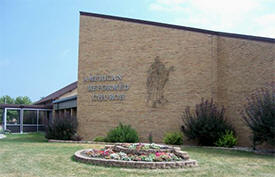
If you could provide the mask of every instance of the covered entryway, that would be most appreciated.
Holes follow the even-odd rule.
[[[53,101],[54,118],[68,117],[72,117],[76,118],[77,114],[77,96],[70,96],[72,97],[68,97],[60,99]]]
[[[44,131],[45,127],[45,123],[46,125],[52,118],[52,110],[50,107],[39,105],[27,105],[5,104],[0,104],[0,109],[2,109],[2,119],[0,122],[4,130],[9,130],[13,133],[17,133],[32,132]]]

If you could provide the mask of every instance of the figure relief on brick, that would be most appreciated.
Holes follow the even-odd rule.
[[[169,75],[171,71],[174,71],[174,66],[167,68],[164,63],[160,61],[159,57],[157,56],[147,72],[148,76],[147,77],[146,88],[147,86],[147,104],[151,107],[156,108],[161,106],[168,102],[164,95],[165,87],[169,79]]]

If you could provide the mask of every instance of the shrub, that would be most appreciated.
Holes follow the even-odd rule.
[[[189,140],[197,140],[199,144],[200,145],[209,146],[213,146],[215,142],[217,142],[220,137],[221,134],[225,134],[226,130],[230,130],[234,132],[234,130],[230,123],[224,118],[225,109],[223,106],[220,110],[214,103],[212,98],[211,101],[210,101],[202,99],[200,104],[197,104],[195,108],[195,112],[191,112],[189,107],[187,107],[182,115],[183,124],[182,127],[182,131]]]
[[[225,134],[222,134],[218,140],[215,144],[216,146],[223,147],[228,147],[230,148],[235,146],[237,142],[237,138],[234,135],[233,131],[226,130]]]
[[[255,149],[257,145],[261,144],[265,142],[271,145],[275,145],[275,94],[274,90],[270,89],[259,89],[261,90],[256,90],[248,99],[247,105],[246,103],[242,116],[242,117],[246,124],[251,130],[252,132],[253,148]]]
[[[106,140],[106,138],[102,136],[97,136],[99,137],[95,137],[93,140],[96,142],[105,142]]]
[[[121,122],[117,127],[109,131],[107,135],[106,140],[110,142],[122,142],[135,143],[139,141],[139,138],[137,132],[129,125],[123,125]]]
[[[54,118],[51,122],[50,121],[46,127],[46,138],[49,139],[68,140],[73,140],[75,137],[77,130],[77,121],[75,117],[72,117],[68,116],[70,117],[66,117]]]
[[[81,141],[82,139],[82,137],[76,133],[71,137],[71,140],[76,141]]]
[[[181,132],[175,132],[171,133],[167,133],[164,137],[164,142],[165,144],[178,145],[182,145],[183,143],[183,136]]]

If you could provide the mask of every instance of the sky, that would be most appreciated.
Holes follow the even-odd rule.
[[[192,27],[218,31],[258,36],[275,38],[275,0],[135,0],[38,0],[0,0],[0,97],[4,95],[8,95],[12,97],[23,96],[29,96],[32,101],[36,101],[45,96],[77,80],[78,60],[79,15],[79,11],[90,12],[146,20]]]

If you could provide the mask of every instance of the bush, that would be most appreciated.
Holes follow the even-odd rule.
[[[93,141],[98,142],[106,142],[106,138],[102,136],[97,136],[99,137],[95,137],[93,140]]]
[[[71,137],[71,140],[76,141],[81,141],[82,139],[82,137],[76,133]]]
[[[197,140],[199,145],[210,146],[214,146],[220,137],[221,134],[225,134],[227,129],[233,132],[234,132],[234,130],[231,124],[227,122],[227,121],[224,116],[225,110],[223,106],[220,110],[214,103],[212,98],[210,102],[208,100],[204,101],[204,99],[202,99],[200,104],[196,104],[195,112],[190,112],[190,107],[186,107],[185,111],[182,116],[183,123],[182,127],[182,131],[189,140]]]
[[[46,138],[49,139],[68,140],[80,139],[78,138],[80,137],[76,137],[77,127],[77,121],[75,117],[69,117],[71,116],[67,117],[54,118],[53,121],[49,122],[47,126],[46,127]]]
[[[183,143],[183,136],[181,132],[176,132],[172,133],[167,133],[164,137],[164,142],[165,144],[178,145],[182,145]]]
[[[265,89],[262,89],[258,90],[248,98],[248,102],[245,106],[243,114],[243,119],[248,127],[252,130],[252,132],[253,148],[255,149],[257,145],[261,144],[265,142],[271,145],[275,145],[275,94],[274,90],[270,89],[271,90]]]
[[[122,142],[135,143],[139,141],[139,138],[137,132],[129,125],[123,125],[121,122],[118,126],[112,130],[109,131],[107,135],[106,140],[110,142]]]
[[[221,147],[227,147],[231,148],[235,146],[237,142],[237,138],[234,136],[233,131],[226,130],[225,134],[221,135],[217,142],[215,144],[216,146]]]

